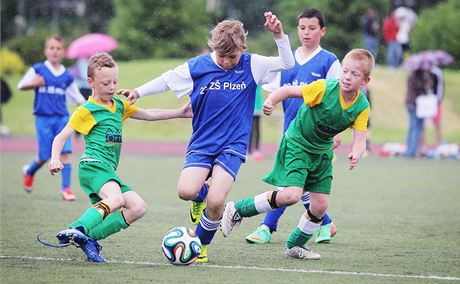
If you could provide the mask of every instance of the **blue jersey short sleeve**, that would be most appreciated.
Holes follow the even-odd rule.
[[[68,112],[66,104],[65,94],[66,90],[73,82],[73,78],[68,70],[56,77],[47,67],[43,62],[33,65],[35,73],[43,77],[45,82],[45,86],[42,86],[35,89],[34,109],[33,114],[40,116],[68,116]]]
[[[244,158],[246,153],[254,109],[256,85],[251,69],[251,54],[243,53],[237,66],[230,70],[224,70],[214,62],[209,54],[199,56],[190,60],[188,64],[193,82],[193,89],[190,95],[194,115],[192,121],[193,132],[187,152],[199,152],[209,154],[216,154],[222,152],[231,152]]]

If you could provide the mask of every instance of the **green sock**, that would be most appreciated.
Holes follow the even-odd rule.
[[[123,229],[127,228],[129,226],[126,222],[122,215],[121,211],[116,211],[108,216],[103,222],[96,227],[89,231],[89,237],[94,238],[92,239],[98,240],[103,239],[113,234],[118,232]]]
[[[254,197],[249,197],[251,198],[244,198],[235,202],[235,207],[238,212],[240,212],[243,217],[249,217],[260,214],[259,213],[255,206]]]
[[[92,230],[95,227],[102,223],[103,219],[100,212],[95,208],[90,206],[82,216],[71,224],[69,224],[70,229],[71,228],[80,227],[80,226],[84,228],[84,233],[88,236],[88,232]]]
[[[297,227],[296,227],[292,233],[289,236],[286,243],[287,248],[289,248],[289,249],[295,246],[300,246],[305,245],[312,236],[311,234],[307,234],[303,232]]]

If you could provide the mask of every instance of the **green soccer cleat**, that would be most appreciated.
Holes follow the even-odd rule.
[[[200,254],[196,260],[196,263],[208,263],[208,256],[207,252],[208,248],[208,245],[202,245],[202,249]]]
[[[269,230],[264,228],[260,226],[254,232],[247,236],[246,236],[245,240],[250,243],[257,244],[268,244],[271,238],[271,234]]]
[[[202,213],[206,207],[206,201],[202,202],[198,202],[192,201],[190,208],[190,220],[193,225],[198,225],[199,222],[201,217]]]
[[[331,239],[332,236],[335,235],[336,231],[335,225],[333,223],[329,223],[329,224],[321,226],[319,228],[316,233],[316,238],[315,242],[318,243],[329,243]]]

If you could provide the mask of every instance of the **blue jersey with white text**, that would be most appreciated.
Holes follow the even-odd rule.
[[[73,82],[73,78],[68,70],[65,70],[60,76],[55,76],[44,63],[38,63],[33,65],[33,68],[36,74],[42,76],[45,82],[45,86],[35,88],[35,94],[33,115],[42,116],[68,116],[69,114],[66,104],[66,98],[65,94],[66,90]]]
[[[201,55],[190,60],[188,64],[193,84],[193,89],[190,95],[193,112],[192,126],[193,130],[187,152],[199,152],[209,154],[216,154],[222,152],[231,152],[245,159],[254,109],[256,84],[251,71],[251,54],[243,53],[239,62],[232,70],[224,70],[214,62],[210,54]]]
[[[307,62],[301,66],[296,60],[294,68],[281,72],[281,76],[280,87],[285,86],[300,86],[305,85],[320,79],[325,79],[329,70],[337,58],[334,54],[326,50],[323,49]],[[296,116],[300,106],[304,104],[304,100],[301,98],[288,98],[283,101],[284,119],[283,132],[286,132],[291,122]]]

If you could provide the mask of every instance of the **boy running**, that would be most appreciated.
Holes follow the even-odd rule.
[[[39,63],[33,65],[19,82],[17,88],[21,90],[35,89],[35,93],[33,114],[35,115],[35,124],[38,148],[38,155],[31,163],[23,167],[23,180],[22,184],[25,191],[29,193],[33,190],[34,174],[51,158],[51,148],[52,142],[55,137],[64,127],[68,121],[69,117],[69,113],[66,104],[66,95],[80,105],[84,103],[85,99],[80,93],[70,73],[61,63],[64,56],[64,41],[59,36],[52,36],[46,40],[45,44],[44,53],[46,57],[46,61]],[[72,170],[70,162],[70,154],[72,150],[71,140],[70,139],[64,144],[61,155],[61,159],[63,162],[61,196],[64,201],[73,201],[77,199],[71,189],[71,174]]]
[[[364,94],[360,91],[360,87],[364,86],[370,81],[370,75],[375,63],[373,56],[370,52],[364,49],[354,49],[345,56],[342,63],[342,71],[339,79],[318,80],[308,85],[300,86],[285,86],[272,93],[266,100],[264,104],[264,113],[270,115],[278,103],[290,97],[303,98],[304,102],[282,139],[278,151],[273,169],[263,180],[269,184],[286,188],[281,191],[272,190],[250,198],[245,198],[227,203],[221,222],[221,229],[224,236],[228,236],[234,227],[239,225],[243,217],[248,217],[271,211],[283,206],[290,206],[299,202],[305,190],[310,192],[310,206],[302,216],[295,230],[291,233],[286,242],[285,256],[300,259],[319,259],[320,255],[313,252],[305,245],[321,224],[328,206],[332,180],[333,137],[350,127],[354,129],[352,151],[348,154],[350,171],[356,166],[366,149],[366,127],[369,114],[369,104]]]
[[[320,47],[321,38],[325,36],[326,32],[326,25],[325,18],[319,10],[312,8],[306,8],[297,16],[298,24],[298,35],[301,45],[294,52],[295,66],[288,70],[280,72],[274,82],[263,86],[266,91],[273,92],[283,86],[303,86],[319,79],[338,78],[340,73],[340,63],[336,56],[332,53]],[[252,233],[245,238],[248,243],[265,244],[270,241],[272,233],[276,231],[278,226],[278,222],[287,207],[282,207],[267,213],[261,225]],[[283,133],[286,132],[290,124],[297,114],[300,107],[304,102],[301,98],[288,98],[282,102],[284,113],[284,122]],[[323,221],[318,231],[317,243],[326,243],[330,241],[331,235],[335,234],[335,227],[327,213],[324,216]],[[307,191],[302,197],[303,205],[308,208],[310,201],[310,193]],[[334,148],[340,145],[340,139],[338,136],[334,144]]]
[[[212,29],[208,45],[213,51],[209,54],[200,55],[138,88],[134,90],[125,90],[121,92],[126,95],[131,102],[146,95],[160,93],[171,90],[179,97],[186,95],[190,96],[194,115],[192,122],[193,132],[188,147],[177,187],[179,197],[184,200],[192,200],[192,218],[198,225],[196,231],[203,246],[202,252],[196,262],[201,263],[208,262],[207,250],[218,228],[224,208],[225,200],[235,180],[241,165],[245,160],[249,139],[254,108],[256,88],[258,84],[264,84],[273,80],[279,71],[291,68],[294,63],[288,37],[284,34],[281,23],[271,12],[265,12],[265,27],[272,32],[278,47],[279,57],[269,57],[246,53],[246,33],[241,22],[236,20],[224,20]],[[205,182],[209,177],[213,178],[210,186]]]

